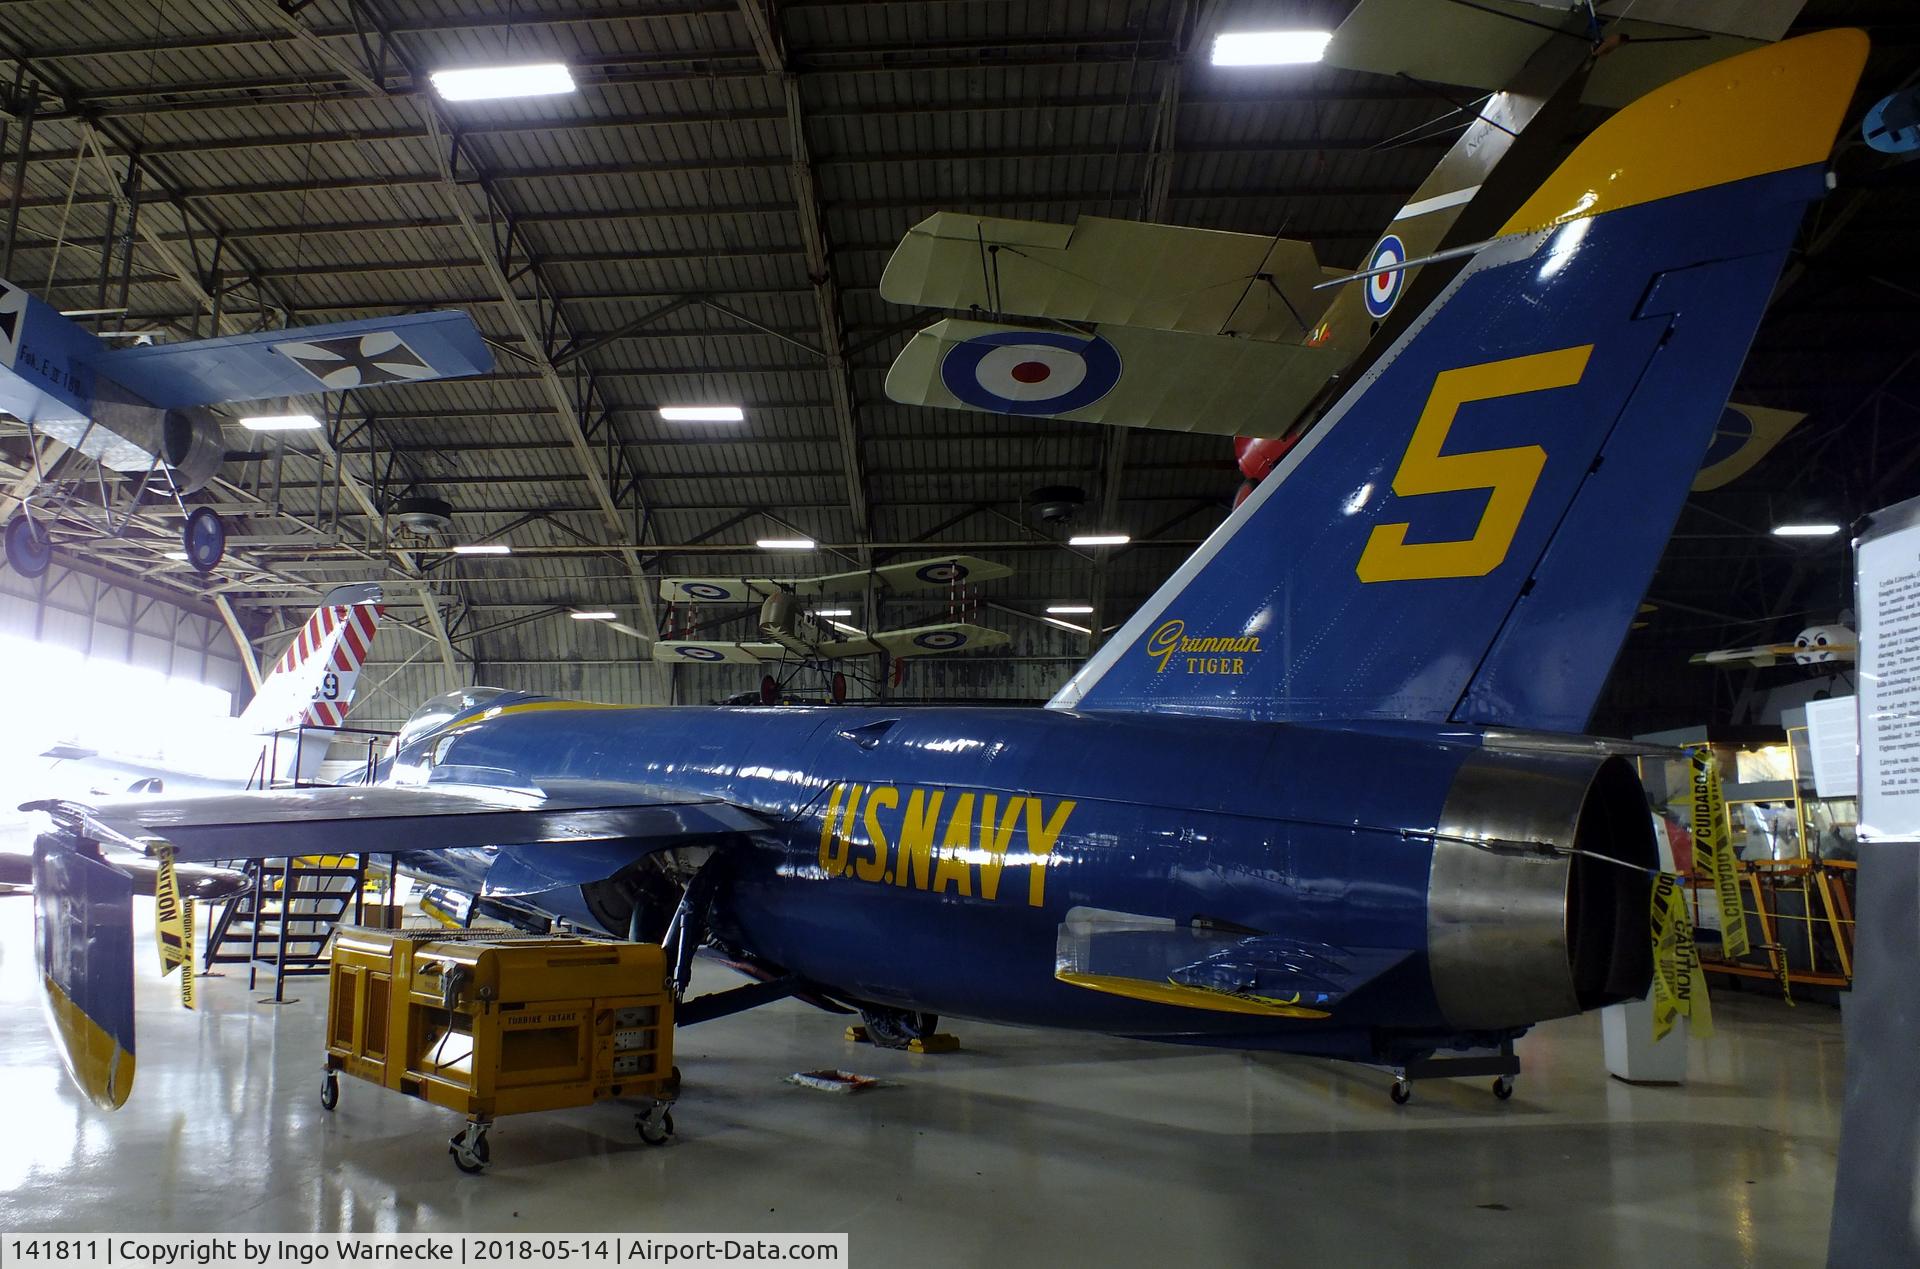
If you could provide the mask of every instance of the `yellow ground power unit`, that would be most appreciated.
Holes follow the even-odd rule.
[[[516,934],[510,931],[422,929],[387,930],[348,925],[338,928],[331,953],[322,1105],[331,1111],[339,1102],[339,1072],[467,1115],[467,1126],[450,1142],[450,1152],[461,1171],[480,1172],[489,1162],[488,1130],[497,1116],[577,1107],[612,1098],[640,1100],[635,1126],[647,1144],[663,1145],[673,1132],[670,1108],[679,1084],[672,1062],[673,1005],[663,949],[655,944]]]

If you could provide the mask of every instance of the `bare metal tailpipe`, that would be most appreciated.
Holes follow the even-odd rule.
[[[1451,1025],[1465,1031],[1504,1030],[1644,996],[1652,971],[1648,908],[1657,851],[1648,802],[1632,764],[1619,756],[1480,750],[1464,763],[1446,800],[1431,863],[1427,923],[1431,979],[1441,1010]]]

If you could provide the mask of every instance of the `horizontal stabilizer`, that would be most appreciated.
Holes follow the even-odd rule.
[[[1730,402],[1723,411],[1713,439],[1692,484],[1693,491],[1716,489],[1732,482],[1753,468],[1805,417],[1805,413]]]
[[[870,578],[888,593],[900,593],[1001,579],[1014,573],[1011,567],[965,555],[916,560],[865,570],[807,577],[665,577],[660,580],[659,596],[669,603],[751,603],[780,593],[807,596],[857,596],[864,593]]]
[[[885,387],[889,398],[900,403],[1186,432],[1264,437],[1281,435],[1345,360],[1326,350],[1300,345],[1116,326],[1104,326],[1090,336],[948,318],[916,334],[889,369]]]
[[[1057,937],[1055,978],[1073,985],[1143,1000],[1205,1010],[1313,1019],[1327,1016],[1352,993],[1399,964],[1409,954],[1403,950],[1349,948],[1232,928],[1177,923],[1170,919],[1087,908],[1073,908]]]
[[[456,310],[424,313],[264,331],[189,342],[110,349],[91,358],[90,368],[161,408],[171,409],[473,375],[492,369],[492,355],[469,316]]]
[[[1072,226],[941,212],[911,228],[889,260],[880,283],[882,298],[895,303],[1212,335],[1230,334],[1265,340],[1299,340],[1307,335],[1331,297],[1312,289],[1323,277],[1311,243],[1273,237],[1086,216]]]
[[[1347,69],[1496,91],[1508,87],[1545,40],[1591,37],[1585,6],[1547,5],[1530,0],[1477,0],[1473,5],[1434,3],[1430,0],[1363,0],[1337,28],[1323,61]],[[1601,37],[1625,37],[1597,60],[1581,98],[1585,103],[1616,109],[1689,72],[1782,37],[1805,0],[1607,0],[1596,7],[1602,20],[1631,11],[1633,17],[1605,23]]]

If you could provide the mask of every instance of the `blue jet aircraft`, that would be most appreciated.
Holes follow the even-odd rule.
[[[1649,805],[1630,761],[1583,729],[1677,517],[1807,207],[1826,192],[1826,161],[1868,51],[1860,32],[1830,31],[1759,49],[1671,82],[1595,129],[1261,486],[1042,710],[619,708],[477,689],[422,709],[371,786],[100,806],[44,803],[58,826],[38,844],[39,956],[71,1072],[103,1106],[125,1099],[134,1067],[128,881],[94,857],[99,840],[165,838],[185,861],[346,850],[397,854],[402,869],[496,905],[667,944],[681,986],[695,948],[710,947],[761,982],[684,1002],[681,1024],[782,995],[864,1012],[882,1041],[921,1035],[938,1014],[1405,1065],[1448,1050],[1506,1044],[1534,1023],[1642,995],[1650,981],[1649,894],[1657,854]]]

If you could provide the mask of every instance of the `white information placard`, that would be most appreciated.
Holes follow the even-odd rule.
[[[1806,709],[1810,758],[1816,795],[1822,799],[1856,797],[1859,790],[1858,701],[1852,696],[1807,702]]]
[[[1920,499],[1877,513],[1855,544],[1856,603],[1859,615],[1859,656],[1860,840],[1920,842]]]

